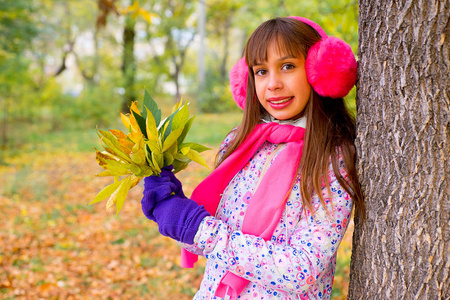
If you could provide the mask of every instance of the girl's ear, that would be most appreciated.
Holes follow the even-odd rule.
[[[351,48],[348,44],[336,37],[329,37],[313,45],[309,50],[305,63],[306,74],[308,81],[316,92],[321,96],[333,98],[341,98],[345,97],[356,83],[357,75],[357,63]]]
[[[230,82],[232,95],[234,100],[238,106],[242,109],[244,109],[246,100],[247,87],[248,71],[248,67],[245,61],[245,58],[241,58],[232,68],[230,72]]]
[[[323,29],[316,23],[304,17],[291,16],[290,18],[296,19],[310,26],[316,30],[323,39],[309,49],[305,63],[306,72],[308,81],[316,92],[321,96],[333,98],[341,98],[346,96],[355,84],[357,77],[357,63],[354,55],[349,45],[343,41],[335,37],[329,37]]]

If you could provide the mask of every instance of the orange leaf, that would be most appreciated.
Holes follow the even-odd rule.
[[[122,131],[114,129],[110,129],[109,132],[110,132],[118,139],[126,139],[127,137]]]
[[[126,135],[125,138],[126,139],[118,139],[119,142],[122,147],[122,148],[126,154],[130,154],[134,145],[134,143],[127,139]]]
[[[130,108],[130,113],[131,111],[131,110],[138,114],[138,115],[142,115],[141,114],[137,106],[137,102],[135,101],[133,101]]]

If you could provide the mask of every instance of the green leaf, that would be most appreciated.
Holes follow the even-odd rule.
[[[173,157],[178,151],[178,144],[176,140],[164,153],[168,153],[172,155]]]
[[[180,128],[171,132],[168,136],[164,141],[163,143],[163,147],[162,152],[164,152],[168,149],[176,142],[177,142],[178,137],[181,135],[182,131],[182,129]]]
[[[130,157],[133,161],[136,164],[140,166],[144,165],[146,164],[145,155],[145,150],[143,149],[141,149],[135,153],[130,153]]]
[[[149,152],[154,152],[161,153],[161,148],[159,147],[159,143],[157,141],[147,140],[146,143]]]
[[[189,162],[184,162],[176,160],[173,163],[174,169],[173,173],[177,173],[184,169],[188,166]]]
[[[141,167],[135,164],[132,164],[130,167],[130,171],[136,176],[140,176],[139,174],[143,173],[142,172],[141,168],[139,168]]]
[[[176,153],[178,154],[174,155],[174,159],[178,161],[189,163],[192,160],[186,155],[184,155],[180,153]]]
[[[174,156],[171,154],[167,152],[165,152],[164,155],[164,165],[166,166],[171,165],[174,161]]]
[[[120,181],[115,181],[115,182],[107,186],[100,191],[94,199],[94,200],[89,203],[89,205],[97,203],[102,201],[109,196],[119,187],[120,183]]]
[[[144,108],[148,109],[152,115],[156,123],[158,126],[161,120],[161,110],[159,109],[157,104],[150,95],[145,88],[144,93],[144,97],[143,102]],[[146,118],[148,117],[148,113],[146,109],[143,109],[143,117]]]
[[[164,140],[166,139],[168,135],[172,132],[172,121],[175,115],[178,113],[179,109],[177,109],[177,110],[164,120],[164,121],[160,129],[159,129],[161,134],[162,132],[164,135]]]
[[[145,138],[147,138],[146,121],[146,119],[141,116],[137,113],[135,111],[131,110],[131,112],[136,120],[139,127],[141,131]]]
[[[155,174],[155,173],[152,168],[153,167],[147,166],[143,166],[142,165],[141,170],[142,171],[139,176],[141,177],[145,177],[150,176],[154,174]]]
[[[152,162],[154,166],[154,167],[158,174],[161,172],[161,168],[164,167],[164,158],[162,154],[158,154],[154,152],[151,153],[152,157]]]
[[[184,127],[186,123],[189,119],[189,111],[187,103],[177,110],[178,111],[174,116],[172,122],[172,130],[175,130],[180,128],[184,128]]]
[[[147,165],[151,168],[154,173],[158,173],[156,168],[155,167],[153,163],[152,157],[152,153],[148,147],[148,145],[146,145],[146,157]]]
[[[196,151],[192,149],[191,148],[187,154],[187,155],[192,161],[196,162],[201,165],[204,166],[209,169],[209,168],[204,158]]]
[[[190,118],[189,119],[184,126],[183,131],[179,138],[178,137],[178,142],[179,146],[183,142],[187,135],[190,129],[195,118],[195,116],[194,116]]]
[[[200,153],[205,151],[207,150],[211,150],[211,148],[209,148],[200,144],[194,143],[184,143],[180,145],[180,148],[189,147],[189,148],[194,150]]]

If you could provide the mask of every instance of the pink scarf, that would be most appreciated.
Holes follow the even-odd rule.
[[[264,142],[268,141],[275,144],[287,143],[286,148],[280,152],[267,172],[263,177],[256,191],[250,200],[243,222],[242,232],[261,237],[266,240],[270,239],[281,217],[287,197],[289,196],[302,154],[305,129],[291,125],[282,125],[271,122],[257,125],[240,146],[217,168],[196,187],[191,198],[203,206],[211,215],[215,214],[221,199],[221,195],[232,179],[249,161]],[[237,298],[249,281],[227,270],[214,295],[224,298],[227,293],[233,299]],[[182,267],[191,267],[198,260],[198,256],[182,249]]]

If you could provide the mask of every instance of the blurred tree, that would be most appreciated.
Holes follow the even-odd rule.
[[[27,74],[22,70],[26,69],[29,62],[20,57],[20,53],[25,50],[31,48],[32,39],[36,36],[37,32],[34,26],[34,21],[30,16],[34,9],[33,5],[30,1],[22,0],[12,1],[0,0],[0,31],[1,33],[0,38],[0,99],[2,110],[0,115],[1,121],[1,132],[0,147],[5,148],[8,142],[8,135],[9,115],[15,96],[16,78],[9,76],[11,71],[17,73],[21,72]]]
[[[127,112],[132,102],[136,100],[136,94],[135,83],[137,70],[134,51],[135,49],[135,40],[136,32],[135,28],[138,17],[142,17],[147,23],[151,23],[151,20],[155,15],[142,7],[137,0],[130,0],[126,5],[125,9],[118,9],[115,4],[116,0],[98,0],[99,14],[97,18],[97,29],[106,26],[107,16],[113,12],[117,14],[119,10],[125,17],[122,38],[123,36],[122,68],[124,80],[124,97],[121,108],[122,112]]]
[[[180,79],[185,62],[187,51],[194,40],[197,30],[195,26],[196,19],[192,16],[195,11],[195,2],[191,0],[170,0],[168,1],[161,1],[160,6],[159,14],[161,21],[158,27],[155,36],[161,39],[164,43],[164,54],[157,60],[166,62],[167,70],[170,78],[175,85],[175,97],[174,101],[180,100],[180,94],[181,84]]]
[[[135,81],[136,73],[136,68],[134,52],[135,38],[135,28],[136,20],[129,13],[125,17],[125,23],[123,31],[123,38],[122,71],[124,75],[124,85],[125,91],[124,100],[122,104],[121,111],[125,113],[125,112],[129,111],[129,108],[132,102],[136,100],[136,94],[134,85]],[[138,4],[137,0],[135,3]]]

